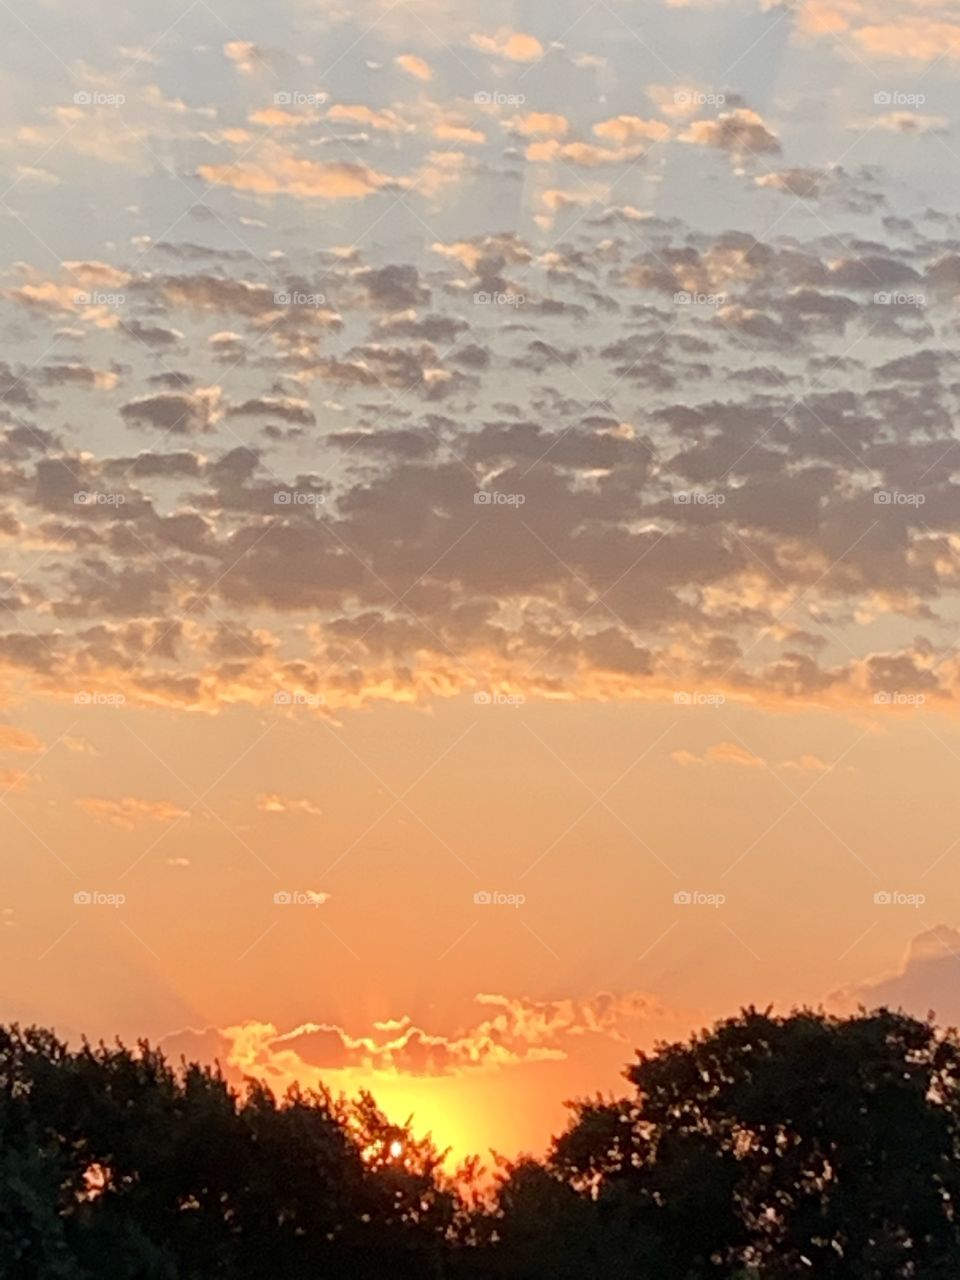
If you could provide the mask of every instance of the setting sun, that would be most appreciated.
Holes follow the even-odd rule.
[[[144,1280],[394,1276],[503,1280],[770,1275],[960,1275],[960,1241],[926,1226],[960,1223],[960,1141],[930,1040],[960,1021],[960,841],[954,803],[960,747],[960,140],[960,0],[276,0],[0,1],[0,322],[0,1076],[25,1112],[0,1110],[0,1144],[24,1143],[0,1168],[0,1274]],[[924,1116],[915,1154],[906,1123],[875,1160],[831,1100],[863,1101],[829,1053],[861,1080],[916,1041],[918,1085],[947,1110]],[[724,1148],[725,1042],[771,1057],[771,1116],[805,1115],[786,1146],[762,1132]],[[925,1170],[941,1202],[849,1185],[792,1085],[809,1078],[846,1171]],[[838,1187],[867,1225],[805,1238]],[[712,1174],[762,1151],[748,1193]],[[693,1232],[671,1227],[699,1199],[713,1207]],[[789,1149],[803,1177],[778,1183]]]

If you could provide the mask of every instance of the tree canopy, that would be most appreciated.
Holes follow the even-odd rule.
[[[841,1019],[805,1009],[782,1017],[751,1008],[686,1041],[639,1054],[625,1074],[631,1093],[572,1102],[570,1123],[541,1159],[496,1160],[493,1181],[478,1183],[476,1163],[450,1176],[434,1143],[390,1122],[368,1094],[350,1102],[320,1090],[291,1090],[280,1099],[258,1081],[237,1092],[215,1067],[170,1063],[148,1043],[69,1047],[48,1030],[0,1026],[0,1276],[5,1280],[258,1280],[288,1278],[530,1280],[596,1277],[662,1280],[812,1276],[838,1280],[939,1280],[957,1275],[960,1258],[960,1044],[955,1033],[888,1009]]]

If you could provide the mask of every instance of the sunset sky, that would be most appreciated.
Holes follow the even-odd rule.
[[[960,1021],[959,608],[960,3],[943,0],[553,0],[389,0],[157,1],[106,11],[88,0],[1,4],[0,690],[0,1019],[53,1025],[62,1035],[161,1040],[170,1053],[219,1060],[230,1077],[372,1089],[384,1105],[455,1152],[541,1150],[576,1094],[616,1088],[635,1048],[682,1035],[744,1005],[892,1003]]]

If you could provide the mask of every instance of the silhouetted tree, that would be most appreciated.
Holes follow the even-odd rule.
[[[85,1045],[74,1053],[47,1031],[0,1027],[0,1275],[11,1280],[83,1280],[107,1276],[121,1280],[210,1280],[214,1277],[357,1277],[381,1280],[385,1258],[397,1278],[439,1276],[457,1197],[438,1172],[442,1158],[431,1143],[389,1123],[367,1095],[355,1103],[334,1100],[327,1092],[291,1090],[279,1103],[263,1085],[251,1083],[242,1100],[216,1070],[193,1065],[178,1071],[145,1042],[136,1049]]]
[[[685,1043],[661,1046],[628,1068],[633,1097],[576,1101],[568,1127],[542,1160],[499,1161],[492,1191],[473,1161],[451,1180],[433,1143],[388,1120],[367,1093],[350,1103],[325,1091],[291,1089],[280,1099],[258,1082],[237,1093],[217,1070],[193,1064],[175,1068],[147,1044],[69,1048],[47,1030],[0,1027],[0,1280],[318,1280],[681,1280],[812,1277],[830,1280],[943,1280],[957,1276],[960,1253],[960,1045],[955,1034],[887,1009],[844,1019],[804,1010],[783,1018],[750,1008]]]
[[[591,1208],[590,1222],[577,1233],[583,1239],[594,1233],[613,1254],[603,1273],[642,1275],[645,1258],[651,1275],[688,1279],[745,1272],[767,1278],[807,1276],[865,1280],[955,1276],[960,1255],[958,1149],[960,1047],[953,1032],[938,1034],[930,1023],[886,1011],[843,1019],[805,1010],[783,1018],[750,1009],[689,1041],[642,1054],[626,1074],[638,1091],[633,1100],[576,1102],[571,1127],[554,1143],[541,1174],[576,1192]],[[498,1211],[509,1225],[518,1165],[500,1190]],[[543,1253],[554,1247],[552,1226]]]

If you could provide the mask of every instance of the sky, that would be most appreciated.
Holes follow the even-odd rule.
[[[65,1037],[143,1038],[270,1084],[365,1089],[459,1155],[540,1151],[564,1122],[564,1099],[619,1088],[632,1056],[751,1004],[850,1011],[884,1002],[960,1022],[957,589],[960,557],[958,132],[960,5],[939,0],[628,0],[185,3],[98,8],[85,0],[0,5],[0,868],[0,1019],[53,1026]]]

